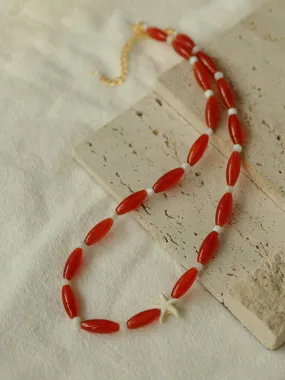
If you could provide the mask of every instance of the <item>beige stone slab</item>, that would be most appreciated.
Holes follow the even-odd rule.
[[[279,348],[285,341],[285,250],[281,249],[267,260],[264,260],[260,266],[243,279],[234,284],[225,295],[225,305],[254,335],[266,347],[272,350]]]
[[[127,111],[90,136],[86,141],[76,147],[75,157],[118,201],[132,192],[144,188],[150,187],[165,172],[176,167],[185,161],[189,148],[198,135],[194,128],[190,126],[166,103],[155,94],[150,94],[131,109]],[[168,252],[186,268],[195,262],[197,250],[204,236],[213,229],[215,208],[225,188],[225,173],[226,159],[215,147],[211,146],[205,157],[187,176],[183,183],[164,194],[158,195],[149,200],[141,211],[132,214]],[[234,217],[231,228],[227,229],[222,240],[220,252],[199,280],[216,298],[222,301],[225,290],[238,278],[242,277],[256,267],[263,257],[267,257],[270,251],[284,240],[284,212],[245,176],[242,175],[234,193],[235,205]]]
[[[205,50],[216,59],[221,69],[232,84],[238,97],[237,106],[248,132],[249,138],[245,152],[246,164],[244,171],[261,189],[285,211],[285,168],[284,164],[285,140],[285,86],[284,82],[285,74],[285,30],[284,25],[285,1],[279,0],[267,3],[251,16],[243,22],[209,43]],[[188,62],[183,62],[165,73],[159,78],[157,85],[157,92],[183,116],[200,133],[205,127],[204,118],[205,99],[199,87],[193,78],[192,69]],[[226,122],[226,114],[224,117],[213,143],[226,157],[232,145],[229,137]]]

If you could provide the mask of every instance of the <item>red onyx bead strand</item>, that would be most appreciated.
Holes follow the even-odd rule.
[[[226,171],[227,191],[221,199],[217,207],[215,219],[216,224],[212,232],[208,234],[202,243],[198,254],[197,261],[203,265],[207,264],[211,258],[215,255],[219,245],[219,235],[222,231],[224,224],[228,222],[231,216],[233,201],[231,192],[239,176],[241,164],[240,152],[242,151],[242,146],[244,142],[245,134],[242,126],[239,120],[235,106],[234,94],[232,89],[228,82],[223,78],[223,74],[218,70],[214,61],[202,51],[195,52],[195,45],[192,50],[212,75],[214,75],[221,98],[224,104],[228,109],[228,127],[230,136],[233,143],[234,143],[233,152],[228,162]],[[216,109],[218,120],[218,105],[209,105],[209,102],[215,102],[214,98],[209,97],[206,107],[205,115],[206,123],[209,128],[215,129],[218,123],[218,121],[213,122],[210,118],[214,115]],[[209,110],[210,106],[212,108],[211,113]]]
[[[155,183],[152,188],[144,190],[139,191],[132,194],[127,197],[117,206],[116,211],[117,215],[122,215],[136,209],[144,202],[146,198],[151,196],[155,193],[163,192],[178,183],[185,173],[185,169],[183,167],[179,167],[171,170],[159,178]]]
[[[227,190],[231,192],[233,187],[236,183],[238,179],[240,173],[241,165],[241,158],[240,154],[242,151],[242,147],[245,141],[245,132],[239,118],[237,114],[237,109],[233,106],[235,105],[234,94],[232,89],[228,82],[224,78],[223,73],[218,70],[214,62],[210,71],[213,74],[216,81],[221,98],[225,105],[228,109],[228,126],[229,134],[234,145],[233,148],[233,152],[230,157],[227,164],[226,173],[226,181],[228,186]],[[201,60],[203,61],[203,57],[201,56]],[[214,67],[216,71],[214,73]]]
[[[170,170],[159,178],[151,188],[138,191],[130,195],[121,201],[116,208],[113,217],[105,219],[98,223],[88,232],[81,247],[73,249],[65,264],[63,272],[62,301],[65,311],[69,318],[73,320],[76,327],[91,333],[100,334],[117,333],[120,329],[120,325],[113,321],[105,319],[93,319],[81,321],[79,316],[76,298],[70,283],[74,278],[82,263],[85,248],[99,242],[106,236],[113,226],[115,219],[140,207],[145,200],[156,193],[163,192],[176,185],[184,175],[187,168],[196,164],[203,157],[209,142],[209,138],[217,127],[220,117],[219,104],[211,88],[212,75],[216,81],[219,94],[228,111],[228,128],[230,137],[233,143],[233,151],[228,161],[226,169],[226,181],[227,187],[217,206],[215,216],[215,225],[212,231],[204,238],[199,249],[196,265],[187,270],[176,282],[171,291],[171,299],[161,295],[160,305],[143,311],[130,318],[127,322],[127,328],[131,330],[151,324],[158,320],[162,322],[165,315],[170,314],[178,316],[178,312],[175,307],[175,303],[187,293],[197,278],[199,271],[213,258],[219,247],[219,238],[224,226],[230,220],[233,206],[233,200],[232,191],[239,177],[241,166],[241,153],[245,138],[243,127],[237,115],[235,104],[234,94],[230,85],[223,77],[212,58],[205,53],[196,45],[192,39],[184,34],[170,34],[162,29],[144,26],[143,29],[149,37],[155,40],[168,43],[180,55],[189,61],[193,68],[194,75],[199,85],[203,89],[207,101],[205,109],[205,119],[208,129],[193,144],[188,154],[187,161],[177,168]]]
[[[228,127],[230,136],[233,143],[236,144],[243,145],[245,140],[245,132],[237,114],[237,111],[235,105],[234,93],[229,83],[225,80],[222,72],[218,71],[217,67],[213,59],[206,54],[196,45],[192,47],[192,57],[188,61],[196,66],[196,56],[210,74],[211,73],[216,81],[218,90],[221,98],[228,111],[229,118],[228,119]],[[215,131],[219,121],[219,106],[216,98],[210,92],[205,91],[205,94],[208,99],[205,112],[205,118],[207,126]],[[205,83],[209,84],[208,80],[203,80],[203,88],[197,76],[197,72],[193,71],[198,82],[204,90],[206,86]],[[205,74],[203,72],[203,78],[205,78]]]
[[[190,58],[190,62],[194,63],[197,56],[209,73],[210,73],[214,76],[220,96],[225,106],[227,107],[229,116],[228,121],[228,128],[231,139],[234,144],[243,145],[245,141],[245,132],[243,127],[237,114],[237,109],[236,111],[235,104],[234,93],[229,83],[225,80],[222,72],[218,71],[217,67],[213,59],[206,54],[196,45],[192,49],[192,54],[196,54],[196,56],[194,55]],[[219,121],[219,109],[217,100],[213,97],[211,91],[207,96],[207,91],[205,91],[205,94],[208,99],[205,112],[205,118],[207,126],[212,129],[215,130]]]
[[[199,250],[198,254],[197,261],[203,265],[207,264],[213,257],[217,251],[219,244],[219,236],[222,231],[225,224],[229,222],[231,216],[233,204],[233,199],[232,194],[233,187],[237,181],[240,170],[240,152],[242,151],[242,147],[238,144],[233,145],[233,152],[228,162],[227,167],[226,173],[227,187],[227,191],[222,197],[218,205],[216,210],[215,221],[216,225],[214,227],[213,231],[208,234],[202,243]]]
[[[218,71],[217,67],[215,63],[212,58],[205,53],[196,45],[192,49],[192,54],[196,54],[191,57],[191,59],[197,56],[201,63],[202,62],[204,66],[214,77],[216,81],[218,90],[222,100],[224,104],[228,109],[230,112],[230,109],[235,109],[233,108],[235,104],[234,93],[229,83],[225,80],[222,72]]]
[[[196,54],[191,57],[189,61],[194,67],[194,75],[197,81],[200,86],[204,91],[207,101],[205,111],[205,121],[207,126],[214,131],[217,127],[219,123],[220,119],[220,115],[219,104],[217,99],[211,89],[211,74],[215,73],[217,69],[215,64],[213,60],[209,56],[202,52],[197,45],[192,48],[192,54]]]
[[[187,39],[180,37],[183,35],[179,34],[174,38],[171,38],[171,44],[175,51],[184,58],[188,60],[191,65],[193,65],[194,75],[200,87],[204,90],[205,96],[207,100],[205,111],[205,119],[207,127],[214,131],[217,127],[220,120],[220,115],[219,104],[217,99],[211,89],[211,78],[210,74],[214,74],[217,70],[216,66],[213,60],[207,55],[201,51],[199,47],[194,44],[193,40],[189,38],[189,43],[183,42]],[[192,55],[194,53],[197,55]]]
[[[64,280],[64,284],[62,288],[62,301],[66,312],[70,319],[74,320],[76,329],[80,328],[83,330],[93,333],[102,334],[106,334],[118,332],[120,329],[120,325],[117,323],[109,320],[101,319],[95,319],[82,321],[78,315],[77,304],[75,296],[73,291],[68,281],[69,280]]]
[[[213,74],[218,70],[213,60],[198,47],[191,38],[183,34],[178,34],[176,35],[170,35],[167,37],[167,41],[180,56],[189,61],[189,62],[193,67],[195,77],[200,87],[204,90],[207,101],[205,112],[205,120],[208,127],[214,132],[220,120],[219,104],[211,88],[211,74]]]
[[[198,60],[197,56],[192,56],[189,61],[193,66],[194,71],[194,75],[197,81],[200,86],[204,91],[205,96],[207,100],[205,111],[205,118],[206,124],[211,130],[215,131],[220,120],[220,116],[219,105],[218,101],[211,89],[211,79],[210,72],[206,68],[202,61]]]

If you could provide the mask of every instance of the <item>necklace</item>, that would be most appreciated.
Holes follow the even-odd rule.
[[[162,324],[166,315],[171,314],[178,317],[178,311],[175,304],[188,292],[204,265],[210,261],[218,250],[219,242],[219,236],[223,230],[223,226],[228,223],[231,216],[233,201],[232,192],[240,174],[242,146],[244,142],[244,131],[239,119],[235,105],[234,95],[231,87],[217,67],[215,63],[191,38],[172,29],[163,30],[155,27],[150,27],[143,23],[133,25],[134,36],[124,45],[121,55],[121,75],[114,79],[110,79],[104,76],[100,77],[101,81],[107,86],[116,86],[123,83],[128,73],[128,54],[131,47],[137,40],[148,38],[168,44],[193,67],[194,75],[206,98],[205,119],[207,127],[205,132],[195,141],[190,149],[186,162],[180,166],[171,170],[158,179],[151,188],[141,190],[131,194],[120,202],[112,216],[103,220],[97,224],[89,231],[80,247],[74,249],[66,261],[63,273],[62,302],[68,317],[73,320],[76,327],[92,333],[114,333],[120,331],[120,325],[116,322],[104,319],[92,319],[82,321],[78,314],[76,298],[70,283],[74,278],[82,262],[85,250],[90,246],[98,242],[109,232],[117,218],[138,208],[148,199],[154,195],[165,191],[179,182],[187,171],[201,159],[207,148],[210,136],[212,136],[219,123],[219,104],[212,88],[213,77],[216,82],[217,91],[228,112],[228,127],[230,136],[233,143],[233,151],[228,161],[226,171],[226,191],[217,205],[214,228],[205,238],[200,247],[197,258],[197,263],[183,274],[174,285],[169,298],[162,294],[159,305],[147,310],[140,312],[129,319],[126,323],[127,329],[136,329],[150,324],[158,320]]]

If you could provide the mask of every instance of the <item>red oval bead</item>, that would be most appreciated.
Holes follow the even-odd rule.
[[[197,276],[198,272],[197,268],[191,268],[185,272],[178,280],[174,286],[171,295],[172,298],[179,298],[181,297],[187,292],[194,282]]]
[[[69,285],[64,285],[62,288],[62,301],[66,312],[70,319],[71,318],[72,319],[77,316],[77,308],[76,301],[74,293],[72,289]]]
[[[224,78],[222,78],[217,81],[217,83],[218,89],[221,96],[223,102],[227,108],[231,108],[234,107],[234,97],[232,89],[228,83]]]
[[[243,145],[245,138],[245,134],[243,128],[237,115],[233,114],[234,115],[230,115],[228,121],[228,126],[229,132],[231,139],[234,144],[238,144]]]
[[[197,52],[196,56],[201,60],[204,65],[212,75],[213,74],[217,71],[216,63],[215,65],[214,61],[209,56],[202,51],[198,51],[200,52]]]
[[[153,27],[149,27],[147,30],[147,33],[151,38],[156,40],[159,41],[165,42],[167,38],[167,33],[164,31],[158,28]]]
[[[147,193],[146,190],[142,190],[132,194],[127,197],[117,206],[116,211],[118,215],[122,215],[131,211],[139,207],[147,197]]]
[[[120,325],[117,323],[109,320],[99,319],[93,319],[91,320],[86,320],[81,322],[81,329],[93,333],[102,334],[106,334],[118,332],[120,329]]]
[[[211,78],[209,73],[206,69],[204,65],[201,61],[197,61],[194,66],[194,75],[198,83],[203,90],[206,91],[206,90],[211,88]]]
[[[220,200],[216,211],[215,221],[216,225],[222,226],[229,221],[230,217],[231,217],[233,202],[233,198],[231,193],[227,192],[223,196]]]
[[[163,192],[173,186],[181,179],[184,174],[184,169],[182,168],[177,168],[168,172],[158,179],[156,183],[153,185],[153,189],[155,193]]]
[[[220,115],[219,104],[217,99],[215,96],[211,96],[207,101],[205,111],[205,118],[207,126],[213,130],[215,130],[216,129],[220,119]]]
[[[207,147],[209,139],[209,136],[206,134],[202,134],[194,143],[191,148],[188,155],[187,162],[192,166],[194,165],[200,160],[204,153]]]
[[[172,43],[172,46],[176,53],[178,54],[187,60],[190,58],[191,54],[192,48],[191,48],[185,44],[180,42],[175,39]]]
[[[213,257],[217,250],[219,243],[219,235],[217,232],[213,231],[212,232],[208,234],[202,243],[199,250],[197,261],[199,262],[203,265],[207,264],[212,257]]]
[[[230,186],[234,186],[236,183],[240,173],[241,164],[241,160],[240,153],[235,151],[235,152],[232,153],[228,161],[226,172],[226,177],[227,185]]]
[[[132,317],[127,321],[127,327],[130,329],[136,329],[147,325],[152,323],[159,318],[159,317],[161,313],[159,309],[150,309],[139,313]]]
[[[90,246],[96,243],[102,239],[109,231],[113,225],[114,222],[112,218],[108,218],[103,220],[97,224],[90,230],[86,236],[84,241],[87,246]]]
[[[63,278],[68,279],[66,280],[71,280],[81,265],[83,256],[83,252],[81,248],[75,248],[68,258],[65,265],[63,273]]]
[[[188,36],[180,33],[176,35],[175,40],[175,41],[181,43],[179,44],[183,44],[186,48],[186,45],[190,50],[190,54],[192,50],[195,45],[194,41]]]

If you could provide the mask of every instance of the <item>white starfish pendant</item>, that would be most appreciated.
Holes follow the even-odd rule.
[[[161,312],[159,320],[160,323],[163,323],[166,315],[171,314],[175,316],[175,317],[179,317],[179,314],[177,309],[175,305],[177,303],[178,299],[169,298],[169,300],[165,295],[161,294],[160,297],[160,304],[156,306],[154,306],[155,308],[160,309]]]

